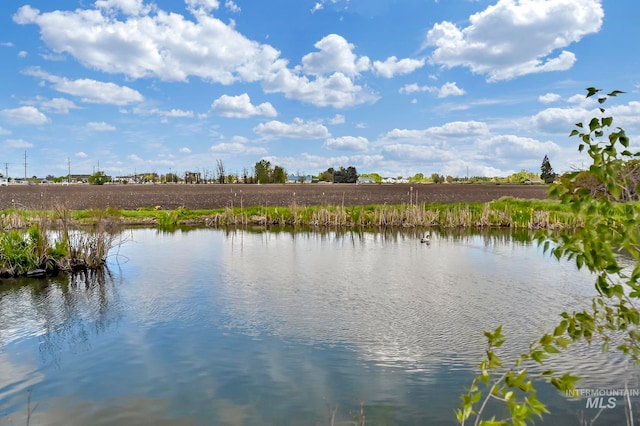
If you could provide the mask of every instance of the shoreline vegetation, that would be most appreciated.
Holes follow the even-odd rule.
[[[539,229],[561,229],[582,227],[583,219],[572,212],[570,206],[554,200],[538,200],[504,197],[490,202],[423,203],[413,204],[348,206],[342,205],[300,205],[293,203],[287,206],[271,206],[229,207],[214,209],[190,209],[183,207],[167,210],[157,206],[128,210],[112,208],[81,210],[67,210],[63,208],[42,211],[13,208],[0,210],[0,226],[4,231],[25,229],[46,222],[46,228],[90,227],[109,228],[136,226],[156,227],[162,229],[184,226],[222,227],[229,226],[305,226],[310,227],[421,228],[438,227],[442,228],[487,227]]]
[[[204,210],[192,210],[185,207],[164,211],[159,206],[126,210],[112,208],[83,210],[71,210],[61,207],[50,210],[32,210],[11,208],[0,211],[0,277],[39,276],[102,269],[111,249],[123,243],[122,229],[136,226],[153,227],[163,231],[171,231],[183,227],[288,227],[384,229],[395,228],[410,229],[443,228],[507,228],[537,230],[543,229],[552,230],[579,228],[583,226],[583,218],[574,214],[567,205],[554,200],[524,199],[503,197],[490,202],[420,203],[414,204],[346,206],[342,205],[299,205],[294,202],[287,207],[264,206],[243,206]]]
[[[110,250],[124,242],[119,224],[110,217],[97,217],[90,223],[81,226],[72,217],[72,213],[66,210],[46,211],[31,211],[10,209],[0,212],[0,279],[5,278],[24,277],[40,278],[61,273],[72,273],[101,270],[104,266]]]

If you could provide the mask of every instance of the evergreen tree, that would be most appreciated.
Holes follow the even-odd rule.
[[[547,155],[545,155],[541,165],[541,174],[540,176],[542,180],[546,183],[552,183],[555,179],[557,175],[556,174],[553,170]]]
[[[349,168],[340,167],[340,169],[334,171],[333,182],[336,183],[356,183],[358,178],[357,169],[352,166],[347,167]]]

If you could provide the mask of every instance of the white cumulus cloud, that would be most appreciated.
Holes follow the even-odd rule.
[[[547,93],[544,95],[542,95],[538,98],[541,103],[546,103],[544,104],[553,103],[558,101],[562,98],[559,94],[553,93]]]
[[[318,76],[338,72],[348,76],[356,75],[369,69],[369,57],[358,57],[353,53],[354,45],[349,43],[342,36],[335,34],[331,34],[326,36],[314,45],[320,51],[309,53],[302,58],[302,70],[306,73]]]
[[[277,112],[271,103],[267,102],[257,105],[253,105],[248,94],[246,93],[236,96],[223,95],[212,103],[211,108],[213,112],[226,117],[239,118],[245,118],[257,115],[272,117],[277,116]]]
[[[84,102],[90,103],[120,105],[120,106],[143,101],[143,96],[137,91],[128,87],[119,85],[109,82],[102,82],[91,79],[83,79],[71,80],[53,75],[45,72],[37,68],[32,68],[25,71],[25,74],[39,78],[52,84],[53,89],[59,92],[78,97]]]
[[[368,87],[356,84],[355,80],[362,72],[370,70],[370,58],[354,54],[355,47],[341,36],[334,34],[327,35],[315,44],[317,50],[303,56],[300,65],[288,68],[289,61],[280,57],[280,51],[269,45],[251,40],[236,30],[233,20],[226,23],[207,12],[219,8],[220,2],[216,0],[188,0],[188,9],[192,16],[183,15],[175,11],[165,11],[156,6],[149,6],[137,0],[102,0],[98,7],[92,9],[58,10],[45,13],[30,6],[22,6],[13,16],[14,22],[23,25],[33,24],[39,27],[41,38],[54,55],[72,57],[86,68],[112,74],[120,74],[128,79],[157,78],[161,80],[187,82],[191,76],[207,82],[228,85],[239,82],[260,82],[266,93],[282,93],[285,97],[319,106],[329,106],[340,108],[376,101],[379,97]],[[60,79],[53,86],[61,92],[75,94],[81,85],[97,85],[91,80],[70,80]],[[82,98],[87,102],[115,103],[112,98],[105,98],[99,93],[111,93],[115,88],[106,87]],[[125,88],[120,88],[118,105],[140,101],[142,97],[138,92],[125,93]],[[232,0],[226,0],[225,7],[232,12],[240,10]]]
[[[13,149],[32,148],[33,144],[22,139],[8,139],[3,142],[2,146],[8,149]]]
[[[142,0],[96,0],[94,4],[96,8],[103,10],[110,13],[119,11],[127,15],[138,15],[147,13],[151,10],[150,6],[144,4]]]
[[[218,2],[213,0],[188,0],[195,20],[190,20],[178,13],[159,10],[153,15],[136,2],[108,0],[104,2],[104,8],[67,11],[42,12],[30,6],[20,7],[12,19],[19,24],[34,24],[39,26],[41,38],[53,52],[68,54],[87,67],[109,73],[119,73],[133,79],[153,77],[168,81],[186,81],[189,76],[195,76],[211,82],[230,84],[237,81],[256,81],[284,65],[285,61],[279,59],[279,52],[271,47],[248,39],[233,28],[233,24],[227,24],[207,14],[205,10],[218,8]],[[122,19],[116,19],[107,10],[116,7],[126,7],[131,14]]]
[[[13,124],[32,125],[41,125],[49,122],[48,117],[33,106],[25,106],[16,108],[0,110],[0,115],[9,121]]]
[[[436,94],[438,98],[445,98],[451,96],[461,96],[467,93],[465,90],[457,86],[457,82],[447,82],[440,87],[430,86],[421,86],[416,83],[407,84],[400,88],[399,92],[405,94],[409,94],[419,92],[428,92]]]
[[[327,77],[321,76],[311,79],[304,75],[297,74],[289,69],[283,69],[263,81],[263,88],[266,93],[280,92],[284,94],[286,98],[298,100],[318,106],[331,106],[337,108],[342,108],[367,103],[373,103],[378,99],[378,95],[368,88],[355,84],[353,79],[340,72],[336,72]]]
[[[368,139],[364,137],[344,136],[343,137],[331,138],[327,139],[324,144],[324,147],[331,150],[339,150],[362,151],[367,151],[369,143]]]
[[[486,123],[475,121],[459,121],[446,123],[441,126],[436,126],[425,129],[394,129],[388,132],[383,136],[382,140],[407,139],[423,142],[429,141],[432,137],[445,138],[468,138],[481,136],[489,134],[489,129]]]
[[[575,54],[564,49],[573,43],[580,41],[586,35],[598,32],[602,25],[604,15],[601,0],[499,0],[497,3],[470,17],[468,26],[460,29],[456,24],[446,21],[435,24],[428,32],[425,44],[436,47],[430,58],[431,63],[448,67],[464,66],[470,68],[473,72],[486,75],[489,81],[505,80],[532,73],[567,70],[576,62]]]
[[[40,107],[44,110],[59,114],[67,114],[73,109],[81,109],[74,102],[64,98],[54,98],[49,100],[44,100],[40,102]]]
[[[114,131],[116,130],[116,127],[105,122],[91,122],[87,123],[86,128],[91,131],[101,132]]]
[[[255,133],[267,138],[289,138],[312,139],[319,139],[331,137],[329,131],[323,124],[315,122],[306,122],[299,118],[295,118],[292,123],[286,123],[275,120],[270,121],[265,123],[261,123],[253,129]]]
[[[261,156],[267,154],[267,150],[262,147],[249,146],[242,143],[236,142],[227,142],[214,145],[210,147],[210,151],[219,154],[234,154],[238,155],[242,154],[249,155]]]
[[[379,61],[373,61],[373,67],[376,73],[386,78],[391,78],[397,75],[403,75],[411,73],[417,69],[423,67],[425,63],[425,59],[413,59],[407,58],[399,60],[394,55],[383,62]]]
[[[560,147],[555,143],[550,141],[542,142],[538,140],[530,138],[513,135],[496,135],[486,139],[480,140],[477,145],[487,154],[493,155],[496,158],[505,160],[509,159],[513,160],[518,159],[543,158],[544,155],[556,153],[560,151]]]

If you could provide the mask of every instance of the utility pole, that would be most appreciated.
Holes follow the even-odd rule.
[[[24,176],[25,182],[27,179],[27,152],[25,149],[24,156]]]
[[[70,158],[69,156],[67,160],[68,166],[68,172],[67,179],[67,183],[70,183],[70,175],[71,177],[70,168]]]
[[[8,165],[11,164],[7,162],[3,163],[5,164],[5,178],[7,181],[7,183],[9,179],[8,172]]]

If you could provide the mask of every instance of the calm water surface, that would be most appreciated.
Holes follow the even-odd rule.
[[[483,331],[504,323],[510,352],[515,353],[556,324],[558,312],[582,308],[594,293],[592,279],[569,264],[545,257],[535,245],[504,233],[447,235],[437,233],[430,245],[421,244],[416,236],[404,233],[307,233],[194,230],[165,233],[141,228],[127,233],[130,240],[113,252],[107,274],[0,287],[0,424],[35,425],[327,425],[334,409],[337,424],[348,424],[363,406],[367,424],[454,425],[454,413],[484,351]],[[617,355],[603,356],[598,349],[580,346],[549,364],[553,367],[578,370],[585,376],[582,388],[639,388],[637,377]],[[579,424],[579,412],[591,419],[600,411],[568,399],[548,387],[539,385],[539,395],[554,413],[543,424]],[[595,425],[624,422],[624,409],[619,406],[603,411]]]

